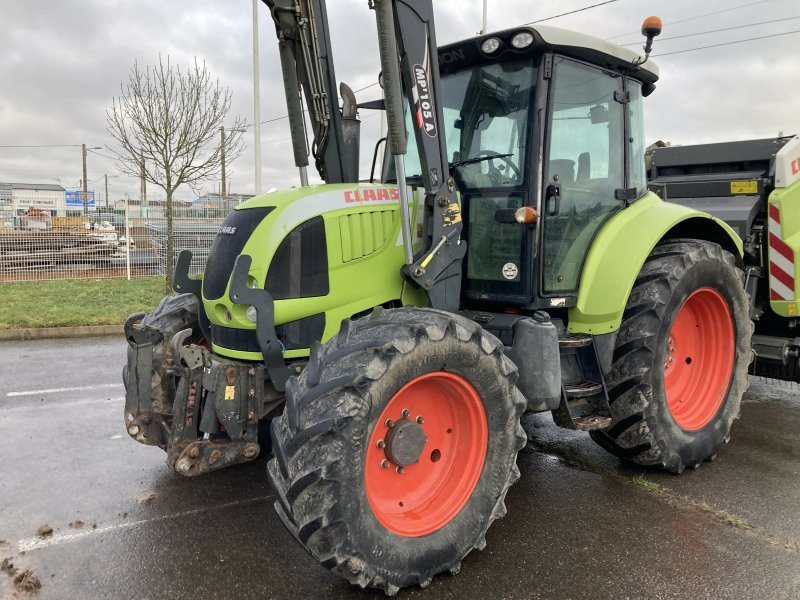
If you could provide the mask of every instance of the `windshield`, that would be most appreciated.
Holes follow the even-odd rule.
[[[523,181],[528,133],[528,114],[536,79],[536,70],[531,57],[517,60],[483,65],[453,73],[442,74],[441,81],[444,130],[446,134],[448,159],[461,189],[512,187],[522,185]],[[407,178],[419,177],[422,171],[416,146],[410,138],[405,163]],[[388,179],[394,179],[394,161],[389,161]],[[409,114],[406,110],[406,128],[410,133],[412,125]]]

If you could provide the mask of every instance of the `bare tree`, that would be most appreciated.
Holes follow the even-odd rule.
[[[223,161],[232,162],[242,151],[241,135],[244,122],[237,116],[225,136],[218,136],[231,104],[231,91],[211,77],[205,65],[195,60],[193,66],[183,69],[160,57],[157,65],[142,69],[136,61],[130,71],[128,83],[121,86],[121,95],[113,99],[112,107],[107,113],[107,129],[120,148],[109,148],[114,153],[121,172],[132,177],[144,176],[145,180],[164,189],[166,196],[167,237],[166,288],[169,293],[173,276],[173,194],[179,186],[186,184],[194,188],[201,182],[217,178],[221,173]]]

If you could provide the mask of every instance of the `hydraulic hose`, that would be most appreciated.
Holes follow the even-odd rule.
[[[403,98],[393,12],[391,0],[374,0],[373,7],[376,13],[379,48],[383,78],[383,89],[388,125],[388,137],[391,154],[395,156],[406,154],[407,144],[403,115]]]

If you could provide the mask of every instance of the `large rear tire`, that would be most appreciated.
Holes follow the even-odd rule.
[[[607,381],[613,424],[608,429],[591,432],[592,438],[611,453],[641,465],[658,465],[678,474],[686,467],[696,467],[706,460],[713,460],[720,445],[728,439],[732,423],[739,414],[742,395],[746,389],[752,327],[740,271],[735,265],[732,255],[714,243],[692,240],[675,240],[658,245],[649,256],[636,281],[625,310],[614,353],[612,371]]]
[[[344,323],[337,337],[313,349],[307,369],[298,377],[289,380],[285,413],[272,422],[274,457],[267,467],[277,498],[274,506],[285,525],[305,548],[327,568],[362,587],[378,587],[391,596],[406,585],[427,585],[438,572],[457,572],[465,555],[485,546],[485,534],[492,521],[505,515],[505,492],[520,477],[515,458],[527,440],[519,422],[526,403],[515,387],[516,367],[503,353],[502,344],[474,323],[456,315],[429,309],[403,308]]]

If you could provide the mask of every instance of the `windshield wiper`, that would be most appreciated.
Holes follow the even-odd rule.
[[[449,164],[451,170],[455,168],[463,166],[497,158],[511,157],[514,153],[508,153],[504,154],[495,154],[470,158],[455,162]]]

